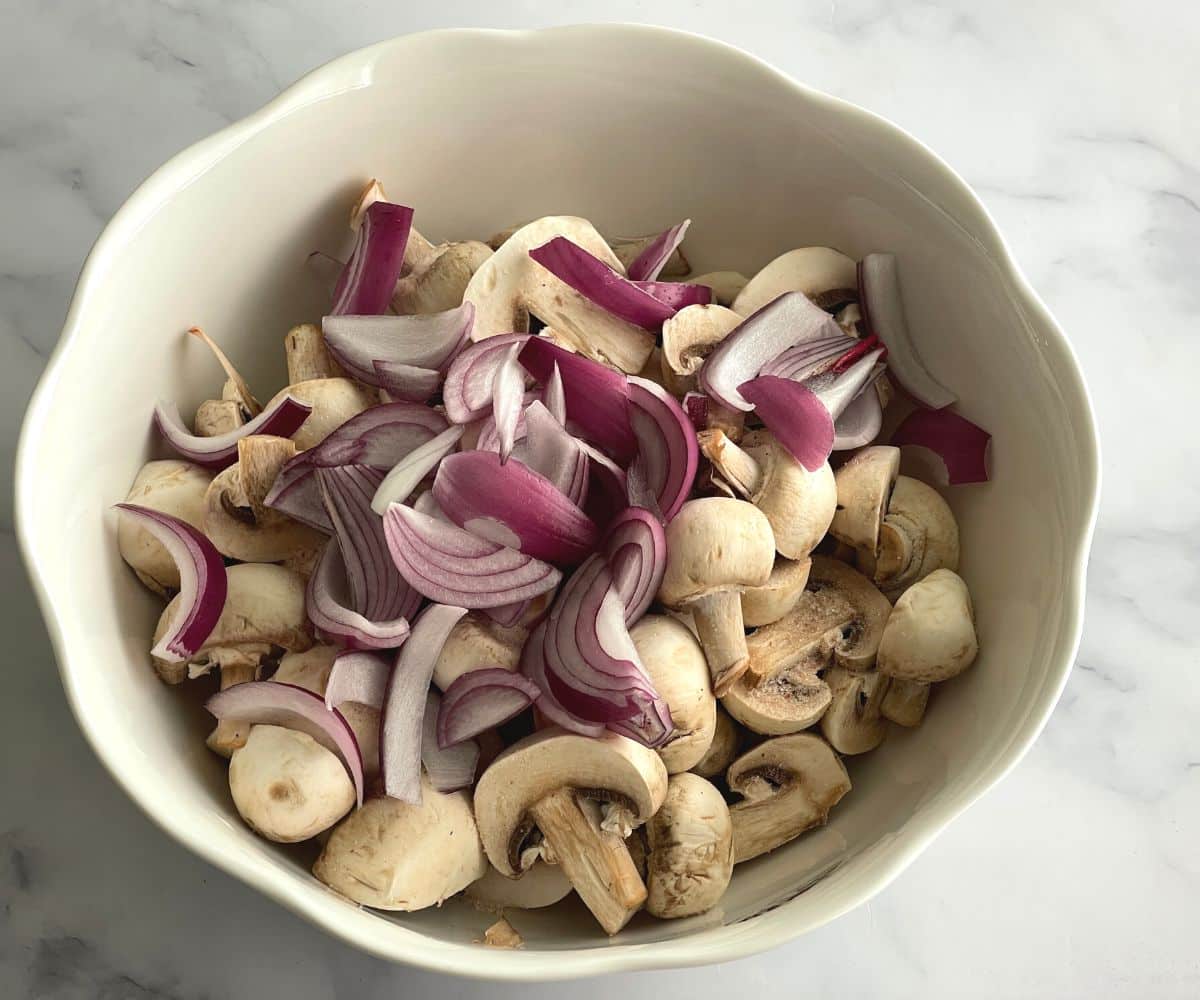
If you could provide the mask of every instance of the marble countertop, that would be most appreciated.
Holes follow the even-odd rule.
[[[561,0],[555,5],[447,0],[425,5],[317,0],[128,0],[90,4],[11,0],[0,8],[0,439],[8,470],[25,402],[57,337],[81,260],[102,226],[140,179],[180,148],[253,110],[306,70],[342,52],[391,35],[438,26],[520,26],[594,20],[652,20],[728,39],[816,86],[889,116],[937,150],[980,191],[1036,287],[1072,337],[1094,394],[1105,452],[1105,492],[1090,574],[1087,625],[1077,667],[1047,730],[1017,771],[967,813],[879,898],[831,925],[766,955],[711,969],[647,974],[569,987],[575,997],[727,996],[1186,997],[1200,996],[1200,725],[1199,643],[1190,629],[1200,611],[1200,475],[1191,408],[1200,376],[1200,128],[1194,57],[1200,49],[1200,6],[1180,0],[996,0],[987,3],[884,0],[788,0],[735,4],[706,0]],[[564,987],[496,987],[390,966],[335,941],[169,842],[121,793],[90,753],[71,718],[13,539],[11,488],[0,497],[0,618],[7,641],[0,712],[0,996],[16,998],[555,997]]]

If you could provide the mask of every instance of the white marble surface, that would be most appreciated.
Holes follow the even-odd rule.
[[[950,829],[908,872],[870,905],[785,948],[728,966],[571,986],[573,996],[659,996],[1186,997],[1200,996],[1200,688],[1195,620],[1200,609],[1200,478],[1192,402],[1200,372],[1200,128],[1194,60],[1200,48],[1200,7],[1182,0],[1015,0],[949,3],[904,0],[577,2],[336,2],[328,0],[5,0],[0,16],[0,438],[8,468],[26,398],[55,341],[82,257],[105,221],[141,178],[178,149],[254,109],[307,69],[343,51],[392,35],[435,26],[519,26],[590,20],[653,20],[729,39],[817,86],[888,115],[941,152],[983,195],[1032,280],[1072,336],[1096,399],[1105,450],[1105,493],[1089,585],[1087,627],[1077,669],[1044,735],[1018,770]],[[339,944],[168,842],[121,794],[90,754],[72,723],[11,536],[11,490],[0,499],[0,613],[6,644],[0,700],[0,996],[66,998],[550,997],[564,987],[498,988],[392,967]]]

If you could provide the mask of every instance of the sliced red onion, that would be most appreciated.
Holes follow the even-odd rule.
[[[835,336],[846,337],[835,320],[801,293],[797,291],[783,294],[747,318],[719,343],[705,361],[699,372],[700,387],[710,396],[728,408],[747,411],[753,406],[739,390],[739,386],[757,376],[769,362],[794,345]]]
[[[664,523],[668,520],[664,515],[655,490],[650,487],[646,456],[640,451],[626,470],[627,498],[628,505],[647,510]]]
[[[523,411],[525,373],[517,357],[522,346],[514,343],[510,348],[497,370],[493,381],[492,408],[499,445],[500,463],[506,462],[515,443],[518,421]]]
[[[571,732],[597,739],[604,734],[605,728],[603,724],[586,721],[566,710],[550,691],[544,655],[544,643],[546,623],[542,622],[532,631],[523,648],[521,660],[521,673],[537,686],[540,692],[535,702],[537,709],[544,714],[549,721]]]
[[[305,265],[308,272],[325,291],[331,300],[345,266],[343,262],[323,252],[317,251],[309,254],[306,260]]]
[[[530,339],[528,334],[514,334],[496,336],[468,346],[455,357],[448,368],[442,392],[446,414],[453,423],[464,424],[482,418],[491,411],[493,387],[496,373],[507,357],[512,345],[523,344]]]
[[[362,756],[353,731],[339,711],[328,709],[321,697],[306,689],[295,685],[272,681],[250,681],[227,688],[211,696],[204,705],[217,720],[252,724],[274,725],[305,733],[338,757],[346,768],[354,786],[357,804],[362,806],[365,782]]]
[[[488,451],[499,454],[501,446],[499,430],[497,426],[494,414],[490,414],[482,420],[480,429],[476,438],[475,450]],[[519,410],[514,431],[514,444],[521,441],[525,438],[527,431],[525,419],[525,409],[527,405],[537,400],[537,393],[527,392],[522,396],[522,404]]]
[[[606,525],[629,504],[628,474],[603,452],[580,439],[578,444],[589,460],[590,469],[588,494],[584,510],[598,526]]]
[[[471,451],[448,455],[440,464],[433,488],[435,497],[443,511],[459,526],[479,537],[517,549],[533,558],[556,564],[572,565],[583,560],[598,540],[596,524],[547,479],[518,462],[501,463],[500,458],[491,452]]]
[[[865,446],[875,440],[882,428],[883,409],[877,393],[870,384],[847,407],[835,422],[835,436],[833,451],[843,451]]]
[[[124,517],[131,518],[163,545],[175,564],[180,576],[179,603],[170,626],[152,650],[152,655],[169,662],[179,662],[189,659],[197,653],[212,632],[224,608],[227,592],[227,575],[222,555],[201,531],[177,517],[139,505],[122,503],[115,505]]]
[[[421,761],[435,790],[443,793],[470,787],[474,782],[480,754],[480,747],[475,740],[466,740],[444,749],[439,746],[437,735],[438,720],[440,716],[441,696],[431,687],[428,693],[423,716],[421,750]]]
[[[832,416],[827,408],[813,392],[800,383],[775,376],[760,376],[739,386],[740,394],[753,405],[755,412],[783,447],[810,472],[818,470],[827,460],[831,452],[835,436]]]
[[[527,600],[503,605],[494,608],[482,609],[494,622],[503,627],[513,627],[519,623],[532,604],[531,600]]]
[[[589,478],[589,459],[577,441],[543,403],[535,401],[525,410],[526,435],[514,454],[517,459],[531,470],[547,479],[574,505],[581,508],[586,500]]]
[[[802,382],[831,368],[863,342],[853,341],[843,333],[837,335],[800,343],[786,350],[763,366],[760,374],[778,376]],[[847,350],[847,343],[854,345]]]
[[[443,415],[426,406],[409,402],[398,401],[373,407],[353,416],[333,431],[320,443],[297,456],[289,465],[303,461],[313,466],[367,465],[378,469],[389,470],[407,454],[447,429],[448,423]]]
[[[673,313],[689,306],[698,304],[707,305],[712,303],[712,290],[710,286],[675,282],[639,281],[634,283],[638,288],[652,296],[661,303],[671,309]]]
[[[529,251],[529,256],[577,292],[606,311],[628,322],[646,329],[655,329],[677,312],[617,272],[606,263],[566,238],[559,236],[540,246]]]
[[[686,500],[692,488],[698,466],[699,454],[696,433],[685,411],[669,392],[655,382],[635,376],[629,376],[630,420],[645,464],[646,482],[655,497],[665,519],[670,520]]]
[[[466,612],[465,608],[433,603],[415,619],[409,639],[401,649],[390,677],[383,704],[380,742],[381,768],[385,792],[389,796],[412,804],[420,803],[420,777],[423,721],[434,667],[451,629]]]
[[[839,357],[830,370],[837,375],[846,371],[865,355],[883,347],[877,336],[870,334],[870,335],[857,340],[852,347]]]
[[[388,310],[395,284],[400,275],[413,216],[412,208],[379,201],[369,206],[362,218],[355,248],[340,277],[334,291],[331,313],[335,315],[380,315]]]
[[[441,373],[435,369],[419,367],[400,363],[375,360],[373,364],[376,378],[373,384],[384,390],[395,401],[423,403],[429,400],[437,390],[442,378]]]
[[[452,524],[443,522],[401,505],[392,505],[383,518],[388,548],[398,569],[413,588],[431,600],[480,609],[491,608],[532,598],[557,586],[562,574],[557,569],[517,550],[481,538]]]
[[[610,525],[602,547],[614,585],[625,606],[625,624],[630,627],[645,613],[657,593],[665,571],[667,551],[665,531],[660,521],[644,509],[631,506],[621,513]]]
[[[565,426],[567,420],[565,394],[561,373],[557,362],[555,362],[550,376],[545,383],[542,401],[546,408],[558,423]]]
[[[452,425],[443,432],[417,448],[400,460],[382,480],[374,494],[371,504],[372,510],[381,517],[392,503],[403,503],[427,475],[435,469],[445,456],[454,450],[466,429],[460,425]]]
[[[448,523],[449,519],[441,509],[433,494],[432,489],[428,489],[417,497],[412,505],[413,509],[420,513]]]
[[[684,397],[682,404],[694,431],[704,430],[708,428],[709,406],[709,398],[703,392],[687,392]]]
[[[331,315],[324,318],[322,324],[325,343],[330,352],[351,375],[369,384],[378,384],[375,362],[395,363],[441,371],[468,339],[474,316],[474,306],[468,302],[454,309],[438,313],[414,315]]]
[[[324,696],[327,708],[333,709],[346,702],[351,702],[381,710],[393,665],[389,658],[377,653],[362,651],[346,651],[338,654],[333,663],[327,682]]]
[[[183,420],[176,405],[167,401],[158,401],[154,411],[153,420],[160,432],[176,452],[192,462],[211,469],[222,469],[237,461],[237,444],[240,439],[252,435],[269,435],[288,438],[299,429],[311,412],[312,406],[287,393],[273,402],[257,416],[234,430],[220,435],[205,437],[192,434]]]
[[[349,588],[338,542],[335,537],[328,542],[308,582],[306,593],[306,613],[321,636],[348,649],[393,649],[403,644],[410,633],[409,620],[420,606],[421,595],[410,588],[412,598],[398,617],[385,621],[371,621],[351,609],[347,603],[346,593]]]
[[[863,356],[839,374],[830,373],[830,380],[825,384],[819,386],[809,382],[810,388],[826,407],[835,421],[861,392],[871,379],[878,376],[875,369],[884,352],[881,348]]]
[[[438,746],[446,748],[472,738],[513,718],[535,701],[541,692],[538,686],[521,674],[502,667],[495,667],[470,671],[459,676],[443,694],[437,725]]]
[[[265,499],[265,505],[321,532],[332,534],[334,529],[320,493],[319,487],[313,473],[313,465],[301,460],[309,453],[305,452],[291,460],[281,469]]]
[[[987,459],[991,435],[977,425],[958,414],[948,410],[922,410],[918,409],[905,418],[892,435],[891,444],[898,446],[919,446],[934,452],[944,463],[949,484],[958,485],[985,482],[989,479]]]
[[[911,338],[906,322],[898,277],[896,258],[891,253],[871,253],[859,263],[858,274],[861,307],[865,328],[880,339],[887,349],[889,365],[898,382],[917,400],[928,407],[939,409],[954,403],[958,397],[934,378],[921,359]]]
[[[618,463],[630,461],[638,448],[629,420],[628,383],[624,375],[604,365],[559,347],[543,337],[531,337],[520,352],[520,362],[536,380],[544,385],[551,378],[556,363],[565,389],[567,417],[583,437],[600,448]]]
[[[691,219],[686,219],[659,234],[645,248],[630,264],[627,269],[628,278],[633,281],[655,281],[671,256],[681,244],[691,224]]]

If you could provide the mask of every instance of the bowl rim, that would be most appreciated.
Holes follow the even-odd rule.
[[[125,792],[158,827],[195,854],[349,944],[382,958],[456,976],[503,981],[538,981],[726,962],[771,949],[841,916],[884,889],[917,858],[941,831],[1014,768],[1041,732],[1066,683],[1081,640],[1087,563],[1098,512],[1100,489],[1100,447],[1093,405],[1075,351],[1056,321],[1021,271],[990,213],[969,185],[938,155],[905,130],[877,114],[806,85],[738,46],[693,32],[645,24],[605,23],[514,30],[469,28],[435,29],[391,38],[339,56],[310,71],[257,110],[176,154],[141,183],[106,224],[85,260],[58,341],[33,392],[21,430],[15,465],[15,520],[18,545],[46,626],[70,708],[97,757]],[[722,925],[661,942],[582,949],[508,951],[453,944],[430,949],[419,946],[429,940],[415,930],[396,938],[356,938],[343,924],[346,911],[248,859],[228,858],[124,776],[121,761],[111,758],[101,733],[94,731],[73,680],[72,655],[55,611],[49,584],[38,563],[37,543],[29,513],[37,503],[33,488],[40,437],[64,362],[77,340],[90,302],[125,240],[190,181],[295,109],[363,85],[361,70],[388,53],[458,35],[511,45],[537,40],[609,37],[614,45],[632,33],[672,46],[688,46],[707,58],[748,61],[806,101],[825,106],[924,158],[940,172],[942,182],[979,214],[972,227],[999,268],[1000,280],[1043,328],[1062,358],[1053,368],[1058,383],[1076,396],[1087,427],[1079,426],[1081,483],[1087,494],[1085,515],[1074,538],[1064,539],[1072,568],[1063,600],[1059,663],[1053,664],[1039,704],[1032,705],[1021,727],[989,767],[934,815],[915,818],[898,831],[885,860],[878,860],[871,884],[848,891],[825,912],[798,920],[795,899],[736,924]]]

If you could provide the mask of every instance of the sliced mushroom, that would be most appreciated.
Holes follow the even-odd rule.
[[[477,241],[447,243],[435,246],[417,262],[397,283],[391,305],[401,314],[430,314],[456,308],[462,303],[464,293],[473,275],[492,254],[492,250],[485,244]]]
[[[688,277],[688,283],[708,286],[712,291],[714,301],[718,304],[729,308],[750,279],[736,271],[716,271]]]
[[[855,261],[835,250],[825,247],[806,247],[789,251],[776,258],[750,279],[733,303],[733,310],[743,316],[749,316],[783,294],[798,290],[820,307],[831,311],[857,298],[857,265]]]
[[[712,692],[709,673],[703,650],[691,631],[675,619],[664,615],[646,615],[630,629],[630,636],[657,692],[668,704],[677,735],[657,749],[669,775],[689,770],[705,755],[712,741],[716,723],[716,701]]]
[[[439,904],[486,874],[487,862],[482,849],[469,795],[465,792],[439,793],[422,773],[420,804],[414,805],[389,797],[372,798],[337,826],[312,869],[316,878],[357,903],[384,910],[412,911]]]
[[[379,400],[377,391],[363,386],[347,377],[313,379],[292,384],[281,390],[270,402],[289,394],[312,406],[312,411],[292,437],[298,450],[305,450],[319,443],[331,432],[351,417],[377,404]]]
[[[624,268],[597,231],[584,219],[563,216],[541,218],[517,230],[478,268],[464,292],[463,301],[472,303],[476,308],[472,337],[476,341],[503,333],[528,332],[531,314],[571,342],[580,352],[630,373],[641,371],[655,343],[655,335],[613,315],[588,300],[529,257],[529,251],[559,236],[567,238],[623,274]]]
[[[231,399],[210,399],[202,402],[197,409],[194,424],[195,433],[199,436],[216,437],[236,430],[246,422],[246,415],[240,403]]]
[[[772,528],[777,550],[787,559],[804,559],[825,535],[836,509],[836,487],[833,473],[827,461],[815,472],[806,471],[773,437],[767,444],[755,448],[754,453],[735,444],[720,430],[708,429],[697,434],[701,450],[721,476],[765,514]]]
[[[715,907],[728,885],[733,871],[733,832],[729,809],[719,791],[710,782],[696,774],[682,773],[671,777],[663,804],[646,826],[649,852],[647,866],[647,911],[657,917],[670,919],[697,915]]]
[[[295,326],[287,332],[284,342],[289,384],[297,384],[309,381],[345,376],[345,372],[328,352],[321,329],[317,325],[305,323]]]
[[[900,449],[889,446],[873,446],[860,450],[836,472],[837,508],[828,530],[838,540],[853,547],[873,554],[878,551],[880,532],[891,494],[899,473]]]
[[[662,324],[662,377],[665,385],[671,392],[680,397],[696,388],[697,373],[707,357],[726,336],[741,323],[742,317],[728,308],[718,305],[696,305],[686,306]]]
[[[762,586],[745,589],[741,597],[743,621],[747,628],[755,628],[775,622],[793,610],[803,593],[809,576],[811,560],[807,558],[790,560],[780,558],[776,561],[768,580]]]
[[[667,527],[667,563],[658,598],[669,607],[691,610],[713,680],[714,692],[720,697],[744,671],[749,663],[740,603],[741,590],[766,583],[773,566],[775,544],[769,520],[755,506],[742,501],[713,497],[687,501]]]
[[[843,765],[829,745],[814,735],[799,733],[768,740],[749,751],[732,764],[727,773],[727,782],[731,790],[743,797],[730,808],[733,831],[735,863],[741,863],[773,850],[826,821],[831,810],[852,787]]]
[[[498,912],[509,908],[534,909],[550,906],[566,897],[573,891],[573,887],[559,866],[539,860],[515,877],[507,877],[489,864],[483,877],[466,888],[465,894],[478,908],[491,912]]]
[[[873,579],[890,599],[895,599],[908,587],[940,568],[957,570],[959,559],[959,535],[956,521],[948,505],[937,491],[921,481],[901,475],[896,480],[881,527],[877,554],[858,549],[858,567]]]
[[[785,661],[774,674],[761,678],[749,671],[737,680],[721,700],[723,708],[735,719],[753,732],[769,736],[796,733],[817,723],[830,705],[831,693],[822,676],[829,663],[825,648],[811,648],[796,652],[790,651],[791,634],[783,631],[773,632],[770,653]],[[767,646],[764,640],[754,641],[765,629],[759,629],[748,641],[752,658],[765,659]],[[808,636],[801,632],[795,641],[802,644]],[[773,643],[779,639],[778,649]]]
[[[656,812],[666,794],[667,774],[660,757],[652,750],[629,739],[611,733],[596,739],[571,734],[552,726],[523,739],[503,752],[481,776],[475,790],[476,817],[487,858],[498,871],[511,877],[530,865],[538,853],[527,849],[536,828],[552,855],[606,932],[614,935],[645,901],[646,891],[622,838],[606,831],[577,801],[577,796],[621,804],[633,826],[642,824]]]
[[[938,569],[910,587],[900,596],[887,621],[878,650],[878,667],[881,672],[907,681],[938,682],[955,676],[974,663],[978,649],[971,599],[965,582],[950,569]]]
[[[232,798],[239,813],[250,827],[267,839],[283,843],[294,843],[306,840],[331,827],[355,805],[354,785],[339,758],[307,734],[276,726],[252,725],[244,745],[233,751],[228,776]]]
[[[880,707],[881,714],[887,719],[899,725],[909,728],[914,728],[920,725],[926,709],[931,689],[930,683],[892,678]]]
[[[434,667],[433,682],[443,692],[461,675],[475,670],[498,667],[516,672],[528,630],[520,626],[507,627],[497,624],[481,612],[468,612],[452,627]]]
[[[865,753],[878,747],[886,735],[886,723],[881,714],[881,706],[891,679],[877,671],[857,675],[837,667],[827,672],[824,678],[832,693],[831,704],[820,720],[822,734],[838,753],[849,755]]]
[[[718,705],[713,739],[706,754],[691,770],[702,777],[711,778],[723,775],[738,753],[741,745],[741,733],[739,727],[722,708]]]
[[[150,461],[139,470],[126,498],[128,502],[169,514],[203,531],[205,494],[213,475],[200,466],[177,460]],[[146,587],[165,598],[180,585],[179,573],[174,561],[162,544],[132,518],[122,514],[118,521],[118,545],[120,553]]]

